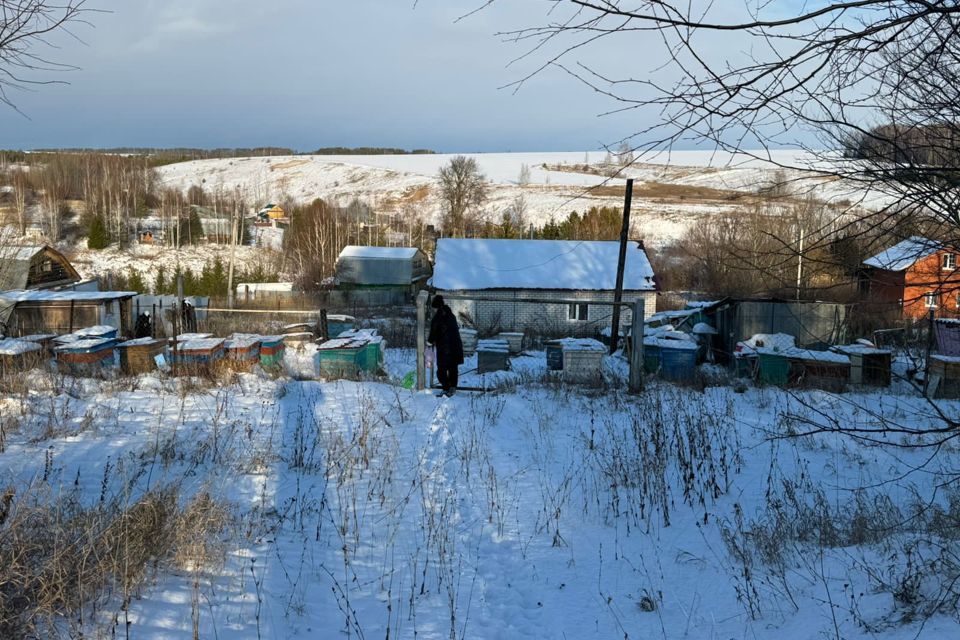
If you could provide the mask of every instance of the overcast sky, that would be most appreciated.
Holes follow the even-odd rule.
[[[38,87],[30,92],[12,92],[11,97],[27,117],[0,108],[0,148],[31,148],[61,146],[185,146],[200,147],[275,145],[307,150],[325,145],[423,147],[444,151],[586,150],[614,142],[636,125],[637,117],[597,117],[613,105],[559,71],[546,71],[517,93],[501,88],[531,70],[533,62],[508,67],[509,62],[526,49],[494,35],[499,31],[544,22],[545,0],[514,0],[456,23],[456,18],[475,7],[481,0],[419,0],[415,9],[411,0],[90,0],[110,12],[88,16],[95,27],[74,26],[83,43],[61,36],[54,41],[61,49],[44,53],[53,59],[78,66],[79,70],[54,75],[70,84]],[[622,56],[642,60],[642,51],[621,51]]]

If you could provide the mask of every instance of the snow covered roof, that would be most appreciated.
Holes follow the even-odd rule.
[[[106,302],[135,297],[139,293],[130,291],[101,292],[85,291],[62,291],[40,290],[15,290],[13,291],[0,291],[0,298],[5,302],[68,302],[72,301],[79,302],[89,301],[98,302]]]
[[[437,241],[433,286],[440,290],[529,289],[549,289],[595,291],[607,291],[615,288],[620,242],[611,241],[511,240],[489,239],[445,239]],[[654,273],[644,250],[636,243],[629,243],[624,278],[624,290],[655,290]]]
[[[915,236],[905,240],[882,252],[864,261],[864,265],[891,271],[902,271],[907,269],[919,260],[927,257],[944,248],[942,243],[919,236]]]
[[[240,283],[236,285],[236,292],[241,293],[248,290],[253,293],[262,292],[292,292],[294,289],[294,283],[290,282],[279,282],[275,283]]]
[[[392,259],[412,259],[418,252],[418,248],[408,247],[385,247],[363,246],[350,245],[345,247],[338,256],[342,258]]]

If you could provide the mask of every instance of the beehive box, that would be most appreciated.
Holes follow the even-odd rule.
[[[860,344],[854,344],[832,347],[833,351],[848,356],[850,360],[850,383],[854,385],[864,385],[885,387],[891,384],[891,370],[892,354],[890,350],[876,348]]]
[[[937,355],[931,355],[928,361],[927,382],[927,396],[940,399],[960,399],[960,357]]]
[[[226,357],[223,362],[229,368],[234,370],[249,371],[260,362],[260,350],[261,340],[260,336],[245,334],[235,334],[225,342]]]
[[[508,345],[510,354],[514,355],[519,354],[522,350],[524,334],[517,332],[502,332],[497,335],[498,340],[506,341]]]
[[[547,369],[551,371],[559,371],[563,369],[563,350],[562,343],[558,340],[553,340],[545,342],[545,354],[547,366]]]
[[[177,342],[187,342],[195,340],[202,340],[211,339],[215,336],[211,333],[199,333],[195,332],[193,333],[183,333],[176,336]]]
[[[467,357],[471,356],[476,351],[478,340],[478,334],[476,330],[468,328],[464,328],[460,327],[459,332],[463,348],[464,356]]]
[[[826,390],[836,392],[843,391],[850,379],[850,359],[842,354],[826,351],[818,351],[803,349],[792,349],[785,352],[790,366],[789,379],[790,386],[799,386]]]
[[[43,363],[44,357],[44,349],[37,343],[19,339],[0,339],[0,375],[7,375],[16,374],[33,368]]]
[[[118,335],[118,331],[116,328],[106,325],[99,325],[96,326],[84,328],[74,331],[72,335],[76,336],[83,339],[117,339]]]
[[[561,343],[563,359],[563,379],[568,382],[593,384],[602,381],[602,360],[608,349],[601,342],[591,339],[580,339],[568,338],[558,341]]]
[[[477,352],[478,365],[477,372],[481,374],[490,372],[501,371],[509,369],[509,359],[510,353],[508,343],[504,340],[478,340]]]
[[[336,338],[326,341],[320,345],[316,354],[316,369],[321,377],[328,378],[357,377],[366,362],[366,355],[367,341],[363,339],[349,338]]]
[[[198,338],[182,341],[177,341],[173,350],[172,354],[177,373],[181,375],[204,375],[209,374],[213,371],[213,367],[225,357],[224,338]]]
[[[283,336],[273,335],[268,336],[262,336],[260,342],[260,365],[266,368],[275,368],[281,366],[283,361],[285,346],[283,340]]]
[[[133,375],[148,373],[157,369],[156,356],[164,353],[166,346],[164,341],[146,337],[123,342],[117,345],[121,370],[126,374]]]
[[[84,340],[75,339],[55,348],[56,359],[59,367],[65,372],[78,376],[92,376],[101,375],[108,369],[114,365],[115,359],[114,355],[115,339],[106,338]]]
[[[329,336],[323,336],[326,338],[332,338],[339,337],[342,332],[354,329],[357,320],[352,316],[339,314],[331,314],[327,316],[327,325]]]

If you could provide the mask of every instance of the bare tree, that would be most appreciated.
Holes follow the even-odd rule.
[[[529,165],[524,163],[521,166],[518,178],[518,185],[522,186],[526,186],[530,183],[531,179],[531,171]]]
[[[49,84],[56,81],[37,79],[33,73],[70,70],[75,67],[48,59],[40,50],[51,47],[50,37],[59,32],[69,32],[70,25],[82,21],[82,15],[90,10],[85,8],[86,0],[0,0],[0,101],[16,109],[8,93],[9,89],[22,89],[32,85]]]
[[[30,184],[28,175],[23,169],[19,168],[12,172],[11,178],[13,202],[15,213],[17,217],[17,223],[19,234],[22,236],[26,234],[26,216],[27,198],[30,191]]]
[[[884,196],[886,205],[873,213],[881,219],[919,211],[945,224],[943,231],[957,240],[960,212],[956,175],[960,158],[960,5],[950,0],[841,0],[810,5],[779,0],[768,2],[718,3],[707,0],[561,0],[549,4],[551,13],[543,25],[504,31],[504,37],[527,44],[535,66],[516,82],[518,86],[548,67],[558,67],[613,101],[615,111],[632,111],[651,123],[624,132],[623,142],[642,152],[669,150],[679,140],[692,140],[727,151],[746,153],[801,171],[813,170],[826,178],[843,178],[853,195],[872,193]],[[654,70],[625,67],[624,58],[592,55],[605,40],[616,40],[620,52],[631,40],[646,51],[658,40],[667,62]],[[808,150],[802,160],[787,160],[771,152],[784,144]]]
[[[488,191],[486,178],[480,170],[475,158],[463,156],[455,156],[448,164],[441,168],[438,177],[441,198],[444,208],[443,226],[447,235],[465,235],[468,228],[476,221],[469,219],[487,200]]]

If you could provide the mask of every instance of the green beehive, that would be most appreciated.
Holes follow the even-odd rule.
[[[766,384],[778,386],[784,386],[789,382],[790,366],[790,362],[786,356],[776,353],[758,351],[757,355],[760,381]]]

